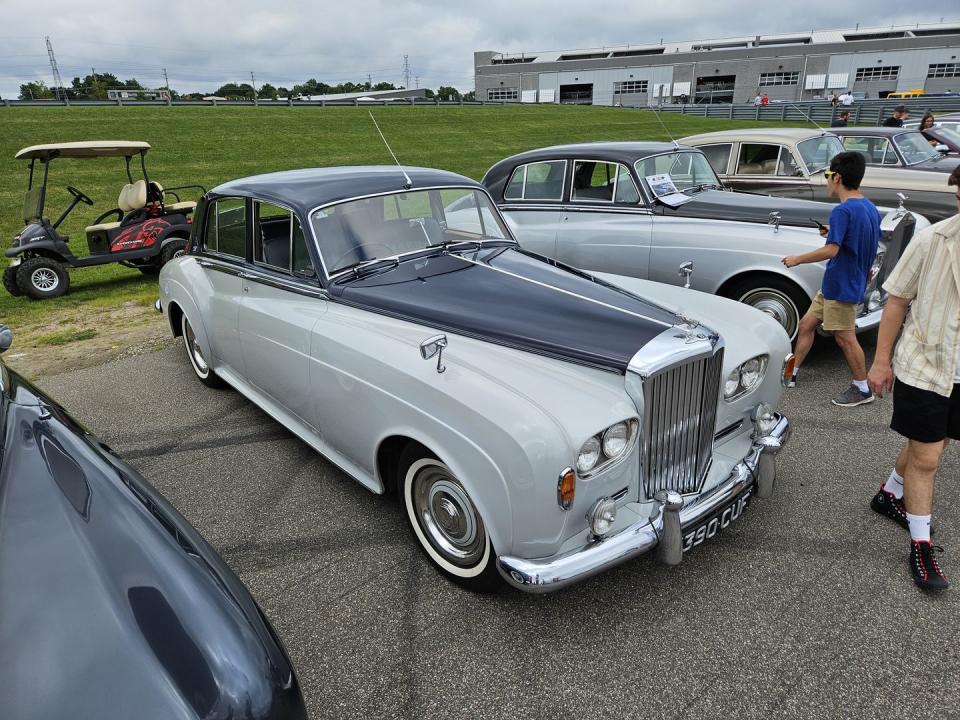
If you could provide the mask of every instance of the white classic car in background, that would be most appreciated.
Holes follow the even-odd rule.
[[[801,254],[823,246],[816,222],[827,224],[832,204],[726,191],[701,150],[674,144],[655,142],[600,142],[544,148],[521,153],[495,164],[482,180],[506,217],[522,247],[579,268],[676,284],[679,267],[683,265],[693,288],[743,302],[771,315],[793,340],[801,317],[820,288],[826,263],[808,264],[789,269],[780,262],[784,256]],[[857,330],[867,330],[878,325],[885,297],[880,284],[916,228],[930,223],[903,211],[890,211],[884,219],[884,235],[872,279],[857,316]]]
[[[189,254],[168,264],[160,275],[161,306],[175,335],[183,335],[190,364],[202,383],[231,385],[373,492],[397,492],[418,544],[432,563],[453,580],[482,591],[502,581],[532,593],[558,589],[654,548],[670,564],[738,518],[752,497],[769,495],[776,476],[775,455],[789,435],[789,422],[775,411],[792,358],[787,336],[774,320],[741,304],[633,278],[591,276],[521,250],[483,186],[466,178],[437,170],[360,167],[292,171],[231,181],[207,193],[200,203]]]

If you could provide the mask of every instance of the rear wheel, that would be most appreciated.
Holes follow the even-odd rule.
[[[454,582],[474,591],[484,593],[494,592],[502,587],[503,582],[496,568],[496,555],[482,519],[467,491],[448,466],[420,446],[414,445],[404,452],[400,459],[398,476],[403,504],[411,528],[420,548],[432,563]]]
[[[69,274],[63,264],[50,258],[42,257],[35,257],[26,260],[16,268],[16,278],[18,286],[25,294],[33,299],[46,299],[61,296],[69,290]]]
[[[777,320],[787,333],[792,342],[796,339],[800,319],[810,306],[810,299],[799,288],[788,281],[772,277],[759,277],[739,282],[729,290],[728,296],[762,311]]]
[[[201,382],[211,388],[219,388],[224,387],[225,383],[210,367],[197,340],[194,332],[185,314],[181,318],[181,327],[186,351],[191,365],[196,375]]]
[[[3,272],[2,281],[4,287],[11,296],[23,296],[23,291],[19,286],[16,278],[17,266],[9,266]]]
[[[164,265],[171,260],[181,256],[184,254],[187,246],[187,239],[176,238],[163,247],[160,257],[161,259],[161,266]]]

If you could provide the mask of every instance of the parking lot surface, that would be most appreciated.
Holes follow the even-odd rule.
[[[940,476],[934,540],[947,548],[941,564],[957,585],[942,596],[925,596],[912,584],[907,564],[908,536],[897,525],[872,513],[867,503],[889,471],[900,441],[888,429],[890,399],[855,409],[834,408],[828,399],[844,388],[848,376],[838,349],[827,340],[816,347],[797,389],[789,390],[782,407],[794,423],[794,437],[781,457],[775,497],[754,502],[742,519],[669,569],[648,556],[554,595],[531,596],[508,590],[497,596],[475,596],[447,582],[421,557],[394,502],[369,493],[235,392],[210,390],[195,380],[179,344],[161,351],[45,379],[39,383],[90,429],[139,469],[200,531],[243,579],[282,637],[294,663],[313,718],[823,718],[960,717],[960,450],[949,447]]]

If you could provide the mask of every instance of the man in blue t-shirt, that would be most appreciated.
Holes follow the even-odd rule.
[[[800,264],[827,261],[821,288],[799,325],[795,351],[796,362],[791,386],[795,386],[797,373],[812,345],[817,328],[822,324],[825,331],[830,331],[843,352],[853,378],[852,385],[831,401],[845,408],[873,402],[875,398],[867,383],[865,357],[857,339],[855,323],[858,303],[862,303],[879,244],[881,219],[877,207],[860,193],[859,188],[866,168],[864,156],[857,152],[841,152],[831,160],[830,169],[824,172],[830,197],[838,197],[840,202],[831,212],[829,225],[821,227],[820,233],[827,238],[824,247],[803,255],[786,257],[781,261],[789,268]]]

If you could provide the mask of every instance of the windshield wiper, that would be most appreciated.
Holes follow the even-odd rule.
[[[718,185],[714,183],[701,183],[703,184],[694,185],[684,190],[683,192],[691,191],[696,192],[701,192],[705,190],[711,189],[715,189],[722,190],[722,186]]]
[[[390,256],[385,258],[374,258],[356,263],[337,270],[337,274],[349,271],[352,272],[352,276],[347,279],[358,279],[361,275],[363,270],[380,270],[380,265],[392,267],[398,266],[400,261],[398,256]]]

